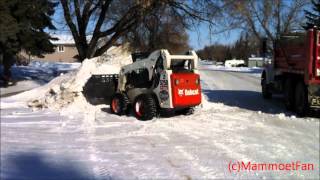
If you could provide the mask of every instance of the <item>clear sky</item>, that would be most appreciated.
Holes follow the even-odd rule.
[[[209,27],[207,25],[201,24],[195,31],[194,29],[190,30],[187,31],[189,35],[189,44],[192,48],[196,50],[201,49],[206,46],[216,43],[225,44],[230,44],[236,41],[238,38],[240,34],[240,32],[236,30],[228,32],[218,34],[214,34],[210,33]]]

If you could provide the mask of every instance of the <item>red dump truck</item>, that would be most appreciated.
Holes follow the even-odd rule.
[[[272,94],[280,93],[284,95],[285,104],[287,109],[295,111],[300,117],[306,115],[310,108],[320,108],[320,29],[314,28],[302,33],[294,33],[281,36],[275,43],[274,46],[273,60],[271,62],[265,63],[265,67],[261,77],[262,94],[265,99],[272,98]]]

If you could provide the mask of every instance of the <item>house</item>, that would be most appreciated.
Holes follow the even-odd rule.
[[[76,57],[78,54],[73,37],[69,35],[53,35],[53,37],[55,37],[59,39],[60,40],[54,41],[51,42],[56,46],[55,48],[55,52],[48,54],[43,54],[44,57],[40,58],[41,57],[32,56],[28,56],[25,52],[21,52],[20,54],[27,59],[32,60],[39,60],[51,62],[75,62],[77,61]]]

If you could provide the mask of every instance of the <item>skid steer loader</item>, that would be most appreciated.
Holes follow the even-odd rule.
[[[122,67],[119,76],[116,94],[111,98],[110,105],[111,112],[120,115],[126,114],[132,108],[137,119],[144,120],[149,120],[158,115],[161,110],[167,110],[180,111],[189,114],[193,112],[193,108],[201,103],[201,94],[200,77],[197,69],[198,57],[194,51],[190,51],[183,55],[172,55],[166,50],[157,50],[150,54],[146,53],[138,53],[132,55],[133,63]]]

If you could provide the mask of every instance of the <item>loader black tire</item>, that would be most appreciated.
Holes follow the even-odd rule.
[[[272,97],[272,93],[270,92],[270,88],[266,81],[266,79],[265,75],[264,75],[261,80],[262,91],[262,95],[264,99],[271,99]]]
[[[287,110],[294,110],[295,104],[295,88],[293,80],[289,79],[286,79],[284,85],[284,100],[285,106]]]
[[[145,94],[137,97],[134,101],[133,105],[133,109],[135,116],[137,119],[145,121],[146,120],[150,120],[157,116],[158,108],[157,110],[157,105],[155,99],[150,95],[145,95]]]
[[[128,99],[125,95],[118,93],[114,95],[111,99],[110,104],[110,108],[111,112],[118,115],[122,115],[126,114],[126,113],[128,109],[129,100]]]
[[[304,83],[302,82],[298,82],[295,89],[295,110],[298,116],[303,117],[308,113],[309,109],[307,89]]]

